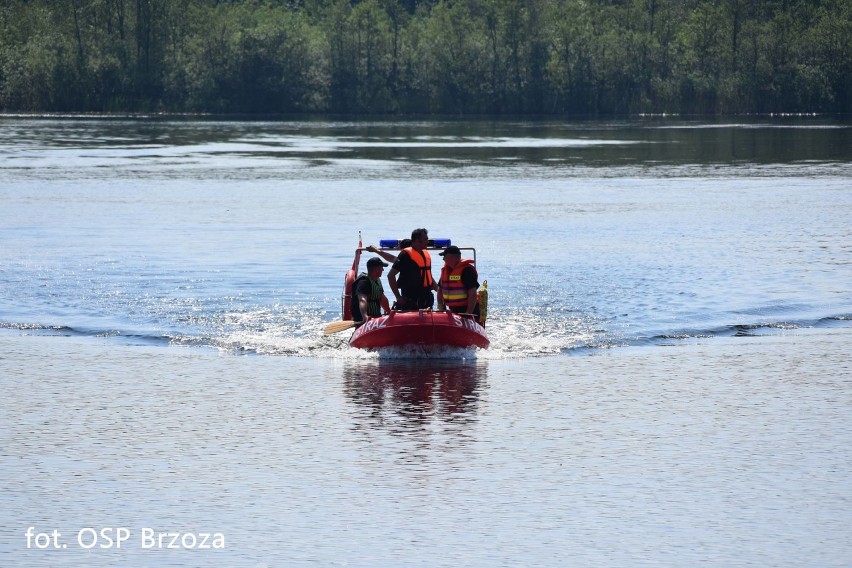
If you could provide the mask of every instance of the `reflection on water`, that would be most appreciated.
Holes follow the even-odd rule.
[[[3,119],[0,123],[0,155],[6,162],[0,170],[0,180],[58,179],[155,178],[201,180],[321,179],[412,178],[518,178],[520,174],[533,178],[612,176],[694,177],[697,166],[718,165],[737,168],[738,175],[778,175],[778,166],[794,164],[814,174],[842,175],[847,170],[852,127],[835,119],[808,118],[754,119],[733,124],[662,119],[646,119],[616,122],[519,122],[497,121],[443,122],[262,122]],[[699,171],[700,176],[713,175],[713,169]]]
[[[344,368],[344,387],[348,399],[368,411],[373,426],[405,427],[426,424],[437,418],[442,421],[465,421],[475,418],[480,394],[487,380],[487,364],[483,362],[431,361],[427,360],[389,361],[354,362]]]

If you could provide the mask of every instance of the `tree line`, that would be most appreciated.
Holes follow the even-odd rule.
[[[66,112],[189,112],[259,114],[318,113],[369,114],[518,115],[659,113],[704,114],[852,111],[852,3],[848,0],[179,0],[1,0],[0,5],[0,109],[8,111]]]

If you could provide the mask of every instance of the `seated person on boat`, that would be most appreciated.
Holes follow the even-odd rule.
[[[368,317],[378,317],[382,315],[381,309],[386,314],[390,312],[389,304],[382,287],[381,276],[384,269],[388,265],[378,258],[373,257],[367,263],[367,272],[360,275],[353,284],[352,296],[354,300],[351,305],[352,319],[357,322],[365,320],[364,313]]]

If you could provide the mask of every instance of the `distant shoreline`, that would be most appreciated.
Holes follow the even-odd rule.
[[[505,122],[519,121],[532,123],[560,121],[567,122],[602,122],[622,120],[662,120],[716,122],[734,119],[743,120],[759,120],[813,119],[852,123],[852,114],[819,112],[769,113],[749,113],[718,115],[650,113],[599,115],[570,114],[566,115],[492,115],[486,114],[466,115],[388,114],[335,114],[321,113],[299,114],[273,114],[162,112],[34,112],[0,111],[0,119],[72,120],[87,119],[110,120],[165,120],[251,122],[326,122],[343,120],[358,122],[411,122],[424,121],[447,122]]]

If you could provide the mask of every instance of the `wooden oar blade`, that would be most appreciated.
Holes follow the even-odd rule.
[[[348,321],[338,321],[332,322],[327,325],[324,330],[324,334],[327,335],[336,333],[355,327],[356,323],[350,320]]]

